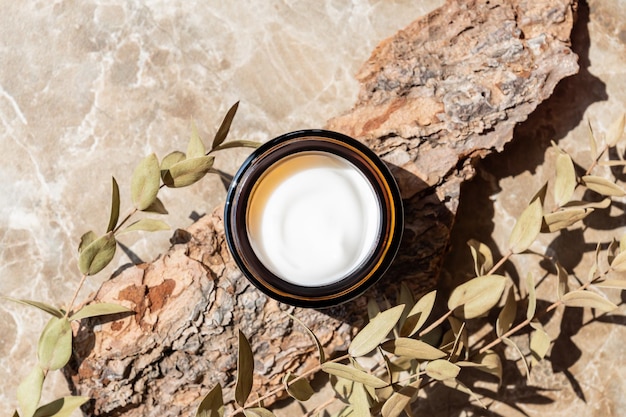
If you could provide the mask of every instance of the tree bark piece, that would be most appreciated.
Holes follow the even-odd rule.
[[[513,128],[551,94],[558,81],[577,72],[577,58],[568,47],[576,5],[575,0],[525,2],[521,0],[450,0],[441,8],[420,19],[378,46],[357,77],[362,85],[358,101],[351,111],[330,121],[326,127],[351,135],[367,144],[390,165],[402,191],[405,207],[405,232],[399,255],[382,281],[365,295],[396,300],[399,284],[403,282],[417,295],[435,287],[459,200],[460,184],[473,176],[472,160],[501,149],[512,137]],[[134,310],[135,315],[83,320],[75,329],[74,356],[65,371],[71,387],[77,394],[94,397],[86,412],[98,416],[174,416],[191,414],[202,396],[218,383],[222,385],[226,401],[234,399],[237,340],[239,328],[251,339],[255,360],[255,395],[262,395],[279,386],[285,371],[300,372],[317,365],[316,350],[308,334],[285,313],[293,313],[311,328],[331,355],[346,349],[356,329],[364,323],[366,296],[334,308],[319,311],[293,308],[267,298],[247,282],[229,256],[223,230],[221,207],[212,214],[204,217],[187,230],[176,231],[171,249],[151,263],[130,267],[104,284],[87,302],[118,302]]]

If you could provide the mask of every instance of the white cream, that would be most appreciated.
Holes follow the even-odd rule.
[[[251,194],[247,218],[248,234],[255,254],[270,271],[280,278],[297,285],[312,287],[334,283],[346,276],[364,261],[373,249],[380,229],[381,219],[379,203],[374,190],[362,173],[348,161],[327,152],[303,152],[286,158],[273,165],[259,180]]]

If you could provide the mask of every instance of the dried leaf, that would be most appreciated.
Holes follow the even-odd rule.
[[[253,408],[249,408],[244,410],[243,412],[246,417],[275,417],[275,415],[269,410],[265,408],[261,407],[257,407]]]
[[[202,400],[198,407],[196,412],[195,417],[223,417],[224,413],[224,403],[221,385],[217,384]]]
[[[496,321],[496,333],[499,337],[506,333],[511,327],[516,316],[517,309],[517,305],[516,301],[513,286],[509,290],[504,306],[500,312]]]
[[[559,150],[556,161],[556,175],[554,187],[554,195],[555,201],[559,207],[562,206],[570,200],[577,185],[576,175],[574,165],[570,156],[567,154]]]
[[[238,108],[239,102],[238,100],[228,111],[223,120],[214,138],[212,145],[212,149],[214,150],[223,143],[227,136],[231,126],[233,120]]]
[[[601,281],[596,283],[595,285],[599,287],[606,288],[626,289],[626,280],[618,279],[606,279],[608,280]]]
[[[119,219],[120,209],[120,196],[119,187],[117,182],[113,176],[112,179],[112,184],[111,205],[111,209],[109,223],[107,227],[107,232],[113,231],[117,225]]]
[[[410,337],[417,333],[423,326],[430,315],[434,306],[437,293],[435,289],[420,298],[409,312],[400,332],[400,335]]]
[[[413,306],[414,306],[415,302],[412,292],[404,281],[401,284],[399,298],[398,296],[397,304],[403,304],[404,308],[403,312],[398,322],[398,327],[401,328],[405,322],[408,315]]]
[[[386,351],[392,353],[397,356],[406,357],[422,360],[431,360],[443,358],[447,355],[442,351],[422,341],[403,337],[390,340],[382,344],[382,348]]]
[[[191,185],[192,184],[203,178],[213,165],[214,161],[214,157],[210,156],[203,156],[184,160],[175,164],[167,170],[163,176],[163,181],[166,186],[173,188],[179,188]]]
[[[238,353],[237,374],[237,378],[235,390],[235,399],[238,404],[243,407],[251,392],[252,388],[253,380],[254,360],[252,350],[249,342],[243,332],[239,331],[239,344]]]
[[[499,275],[488,275],[475,278],[459,286],[453,290],[448,300],[448,307],[451,311],[461,307],[460,311],[465,318],[474,318],[483,315],[496,305],[499,301],[504,290],[506,282],[506,277]]]
[[[157,196],[160,184],[160,169],[158,160],[155,154],[151,154],[142,160],[136,168],[131,179],[131,195],[133,203],[136,209],[141,211],[147,208],[153,203]]]
[[[447,379],[456,378],[460,371],[460,367],[446,360],[442,359],[436,359],[438,360],[430,361],[426,366],[425,371],[428,376],[436,380],[442,381]]]
[[[536,301],[537,303],[536,297],[535,284],[534,279],[531,273],[529,272],[526,278],[526,287],[528,294],[528,301],[527,312],[526,316],[529,321],[534,317],[536,310]]]
[[[543,326],[538,322],[534,322],[530,324],[535,330],[531,336],[530,343],[530,347],[532,358],[532,365],[534,366],[544,358],[548,351],[551,342],[550,338],[543,328]]]
[[[317,348],[320,362],[321,363],[325,362],[326,358],[325,357],[325,353],[322,345],[320,341],[313,331],[300,320],[296,317],[290,314],[288,314],[288,316],[298,323],[303,327],[304,327],[313,340]]]
[[[622,137],[624,133],[625,122],[626,122],[625,114],[623,114],[615,120],[611,125],[606,135],[606,143],[608,147],[613,147],[619,142]]]
[[[143,218],[131,224],[120,233],[125,233],[135,231],[146,231],[150,232],[166,230],[170,229],[169,225],[163,221],[155,219]]]
[[[470,248],[471,253],[474,261],[474,266],[476,275],[479,276],[483,275],[489,271],[490,271],[493,266],[493,256],[491,251],[489,247],[483,243],[473,239],[470,239],[467,243]]]
[[[81,237],[78,249],[79,254],[88,246],[98,238],[98,235],[96,234],[92,231],[87,231],[89,232],[84,233]]]
[[[418,379],[413,382],[403,387],[398,391],[393,393],[382,406],[381,413],[383,417],[398,417],[403,411],[418,395],[421,381],[421,379]]]
[[[562,298],[563,303],[567,306],[574,307],[590,307],[604,312],[608,312],[618,308],[617,306],[608,300],[596,293],[583,290],[576,290],[565,294]]]
[[[543,210],[541,198],[535,197],[528,206],[522,213],[518,219],[511,233],[509,240],[509,249],[514,253],[519,253],[523,252],[529,248],[531,244],[535,241],[540,232],[543,219]]]
[[[42,389],[45,376],[44,371],[37,364],[18,386],[17,391],[17,398],[21,412],[23,417],[30,417],[34,415],[41,397]]]
[[[161,200],[157,197],[154,202],[150,206],[143,210],[144,212],[148,212],[160,214],[168,214],[168,212]]]
[[[360,416],[370,416],[370,405],[366,388],[363,384],[357,383],[354,387],[352,394],[349,398],[350,403],[352,404],[354,409],[355,415]]]
[[[49,314],[58,318],[62,318],[64,314],[62,311],[55,307],[45,303],[31,300],[22,299],[18,299],[10,297],[4,296],[0,296],[2,298],[14,302],[30,306],[35,307]]]
[[[289,372],[288,372],[283,379],[283,383],[286,391],[291,397],[299,401],[303,402],[309,400],[314,393],[315,393],[308,380],[301,378],[294,380],[297,378]]]
[[[116,247],[116,242],[115,237],[112,232],[109,232],[92,242],[79,254],[78,266],[82,273],[88,275],[93,275],[99,272],[109,264],[115,255]]]
[[[368,319],[371,320],[375,317],[381,312],[380,307],[375,299],[369,297],[367,305]]]
[[[197,127],[195,123],[192,123],[192,131],[190,139],[188,145],[186,154],[186,158],[192,159],[193,158],[205,156],[206,152],[206,149],[199,135]]]
[[[70,417],[75,410],[76,410],[90,399],[89,397],[77,396],[67,396],[53,401],[41,407],[35,412],[34,417]]]
[[[556,264],[558,282],[557,291],[557,296],[560,301],[565,293],[569,292],[568,279],[568,274],[564,267],[557,261]]]
[[[213,148],[212,152],[222,150],[233,148],[250,148],[254,149],[260,146],[262,143],[254,141],[244,140],[234,140],[232,141],[226,142],[214,148]]]
[[[615,256],[610,265],[612,269],[619,272],[623,272],[626,271],[626,251],[621,252]]]
[[[94,304],[90,304],[83,307],[69,317],[70,321],[76,320],[80,320],[86,318],[105,315],[124,313],[132,312],[133,311],[121,305],[112,303],[98,303]]]
[[[60,318],[52,317],[41,333],[38,345],[38,357],[41,368],[45,370],[55,370],[63,368],[68,362],[70,358],[72,350],[72,333],[70,323],[67,318]]]
[[[352,366],[331,362],[326,362],[321,365],[322,370],[328,374],[347,379],[351,381],[360,383],[375,388],[381,388],[388,385],[386,382],[375,376],[361,370],[357,369]]]
[[[567,209],[545,214],[543,220],[541,231],[545,233],[552,233],[566,228],[573,225],[579,221],[585,218],[595,210],[592,208],[578,209]]]
[[[611,198],[605,198],[599,202],[587,201],[570,201],[563,206],[563,208],[580,208],[578,209],[592,208],[605,209],[611,205]]]
[[[616,184],[602,177],[588,175],[582,177],[582,181],[584,186],[591,190],[596,192],[602,195],[609,196],[623,197],[626,193],[622,188]]]
[[[526,372],[527,379],[529,376],[530,378],[530,369],[527,361],[526,358],[519,347],[510,339],[508,338],[503,338],[502,341],[508,346],[516,350],[521,360],[523,366]]]
[[[592,160],[596,159],[598,155],[597,148],[597,141],[595,137],[591,123],[588,119],[587,124],[589,132],[589,139],[590,151]]]
[[[161,172],[161,177],[164,178],[165,173],[173,166],[178,163],[186,159],[185,153],[178,151],[174,151],[165,156],[161,162],[160,168]]]
[[[372,351],[386,338],[389,333],[395,326],[399,320],[404,310],[404,305],[398,305],[379,314],[366,325],[353,339],[347,352],[354,357],[364,356]]]

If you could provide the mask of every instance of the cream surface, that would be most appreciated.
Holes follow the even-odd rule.
[[[352,271],[366,258],[373,248],[380,228],[380,216],[379,203],[372,187],[360,171],[347,161],[328,153],[318,152],[299,154],[286,158],[273,166],[261,178],[253,191],[248,208],[248,232],[255,253],[264,265],[277,276],[289,282],[303,286],[319,286],[337,282]]]

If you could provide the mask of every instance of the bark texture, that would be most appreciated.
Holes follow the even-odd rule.
[[[237,332],[240,328],[251,340],[255,358],[255,389],[259,396],[278,386],[285,371],[301,372],[317,364],[315,348],[307,333],[292,322],[286,313],[295,314],[315,332],[330,355],[346,349],[356,329],[364,323],[367,296],[396,300],[399,284],[404,281],[417,295],[435,287],[457,208],[461,183],[473,176],[472,160],[501,149],[512,138],[513,128],[551,94],[558,81],[578,71],[577,58],[569,48],[569,38],[575,14],[576,0],[541,1],[503,0],[452,0],[380,44],[357,76],[362,85],[358,101],[350,112],[329,121],[326,127],[361,139],[389,164],[401,188],[405,206],[405,232],[399,254],[385,278],[364,296],[335,308],[320,311],[297,309],[268,299],[245,280],[230,257],[224,238],[221,207],[186,230],[178,230],[173,237],[171,249],[151,263],[131,267],[107,282],[87,302],[117,302],[135,310],[135,315],[84,320],[75,329],[74,356],[65,373],[74,392],[94,398],[86,412],[98,416],[167,416],[190,415],[200,399],[215,384],[222,384],[226,401],[233,400],[236,368]]]

